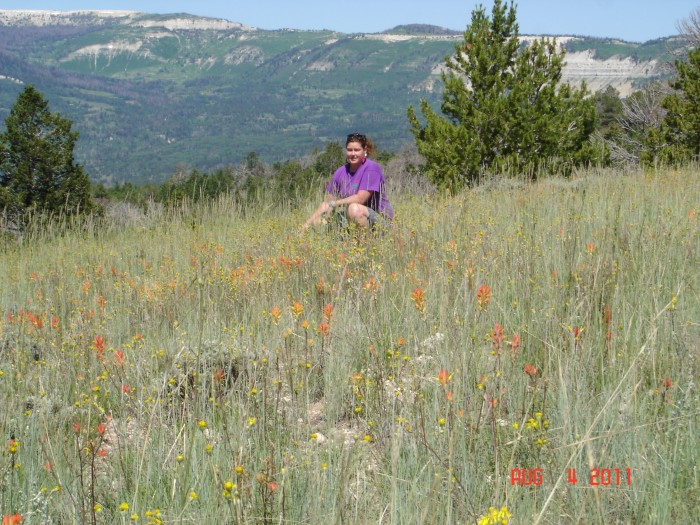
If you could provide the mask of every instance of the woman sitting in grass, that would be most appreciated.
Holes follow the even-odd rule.
[[[327,194],[324,200],[300,229],[304,230],[321,222],[325,216],[333,214],[334,210],[338,209],[338,217],[346,225],[351,222],[362,227],[374,228],[378,223],[386,223],[393,218],[394,212],[384,192],[384,176],[380,165],[368,157],[374,153],[374,145],[369,138],[362,134],[352,133],[346,138],[346,163],[335,171],[327,187]]]

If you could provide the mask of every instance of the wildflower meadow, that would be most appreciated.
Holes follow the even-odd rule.
[[[139,221],[91,220],[74,228],[32,228],[19,240],[2,239],[0,260],[0,512],[4,523],[462,524],[692,523],[700,507],[699,393],[700,305],[700,188],[696,169],[637,172],[585,171],[568,178],[546,178],[534,183],[496,179],[452,197],[397,187],[390,195],[396,211],[395,223],[377,233],[326,230],[298,231],[316,201],[296,209],[266,202],[264,196],[245,203],[231,199],[148,212]]]

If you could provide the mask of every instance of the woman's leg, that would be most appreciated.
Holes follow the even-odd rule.
[[[369,225],[369,209],[365,206],[361,204],[356,203],[352,203],[348,205],[347,210],[348,219],[359,226],[368,227]]]

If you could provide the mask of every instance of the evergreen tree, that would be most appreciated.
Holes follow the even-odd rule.
[[[316,158],[314,165],[314,171],[323,179],[330,178],[334,171],[345,162],[345,149],[339,142],[335,141],[327,144],[325,149]]]
[[[604,91],[601,91],[596,94],[597,110],[597,126],[603,137],[608,138],[613,137],[621,132],[619,123],[618,121],[624,116],[624,106],[619,93],[613,86],[609,85]]]
[[[700,47],[689,52],[687,61],[676,60],[677,77],[670,83],[676,92],[664,98],[660,106],[667,112],[658,130],[652,130],[648,139],[656,145],[657,155],[655,159],[648,158],[643,160],[649,163],[655,160],[674,163],[684,161],[694,156],[700,155]]]
[[[521,45],[514,4],[495,0],[490,19],[481,5],[473,11],[471,23],[465,31],[463,41],[455,46],[455,55],[445,58],[447,71],[441,75],[444,85],[441,110],[444,116],[437,115],[425,100],[421,100],[420,109],[425,121],[423,126],[412,107],[408,107],[408,116],[418,149],[426,160],[425,171],[429,179],[440,186],[452,189],[477,181],[482,172],[507,169],[530,170],[534,177],[543,162],[548,162],[553,169],[569,170],[572,166],[590,161],[594,156],[594,149],[589,140],[595,125],[595,101],[587,96],[586,88],[574,89],[567,85],[559,85],[564,64],[564,51],[559,49],[554,41],[546,38],[537,40],[528,45]]]
[[[72,122],[59,114],[50,112],[48,104],[39,91],[30,85],[20,93],[5,122],[6,130],[0,136],[0,207],[21,217],[26,211],[73,214],[79,212],[89,212],[92,208],[89,180],[82,167],[74,163],[74,147],[79,133],[71,131]]]

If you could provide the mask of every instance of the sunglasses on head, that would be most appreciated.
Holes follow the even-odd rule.
[[[357,133],[352,133],[347,136],[347,142],[356,141],[360,141],[358,142],[364,143],[367,137],[363,134]]]

